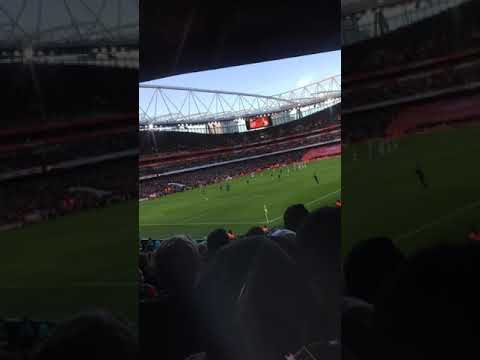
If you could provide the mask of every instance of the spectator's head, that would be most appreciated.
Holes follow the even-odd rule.
[[[229,236],[226,230],[222,229],[216,229],[209,234],[207,238],[208,256],[212,256],[223,246],[229,243]]]
[[[324,207],[311,212],[297,233],[298,253],[298,263],[304,269],[304,273],[310,284],[318,305],[319,312],[324,312],[318,317],[322,316],[322,326],[325,330],[324,331],[332,336],[339,336],[340,311],[336,311],[339,307],[341,293],[340,289],[341,273],[340,256],[341,210],[334,207]]]
[[[399,269],[405,263],[405,258],[403,254],[393,243],[390,238],[381,237],[377,238],[373,238],[357,243],[353,248],[347,257],[344,264],[344,271],[346,291],[348,296],[356,297],[372,304],[375,304],[376,297],[384,281]]]
[[[300,227],[305,220],[309,213],[303,204],[294,204],[296,205],[289,206],[286,210],[284,214],[284,224],[286,228],[292,231],[297,232]]]
[[[259,226],[255,226],[255,227],[250,228],[245,235],[246,236],[248,237],[253,236],[260,236],[265,235],[265,232],[263,228]]]
[[[197,278],[200,266],[200,255],[196,243],[186,236],[179,235],[163,241],[153,254],[153,261],[152,265],[158,287],[176,293],[184,294],[190,292],[194,285]]]
[[[51,336],[38,348],[33,357],[35,360],[68,359],[74,360],[81,359],[89,359],[93,360],[108,359],[137,359],[138,346],[136,338],[130,328],[120,321],[116,319],[109,314],[101,312],[94,312],[78,316],[61,324],[56,328]]]
[[[480,313],[479,309],[480,297],[474,287],[480,276],[480,243],[470,243],[461,245],[442,245],[422,251],[412,257],[388,285],[383,288],[375,306],[374,325],[381,344],[385,344],[385,353],[397,355],[393,359],[423,359],[480,358],[480,351],[478,344],[478,324],[480,320]]]
[[[323,207],[310,213],[303,224],[300,228],[297,234],[297,240],[304,253],[312,255],[321,264],[332,264],[339,265],[339,256],[341,236],[341,210],[333,207]]]

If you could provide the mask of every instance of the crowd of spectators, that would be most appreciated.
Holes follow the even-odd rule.
[[[352,74],[363,74],[377,72],[422,62],[434,58],[449,56],[465,49],[478,49],[480,45],[480,28],[476,14],[480,9],[479,4],[474,1],[468,1],[462,4],[429,18],[397,30],[383,36],[365,42],[355,43],[342,49],[344,61],[342,68],[344,77],[348,80]]]
[[[80,120],[72,119],[68,127],[59,122],[52,124],[38,124],[34,126],[22,123],[15,129],[0,129],[0,174],[13,171],[52,165],[61,162],[90,158],[111,153],[138,149],[138,133],[136,129],[136,116],[120,114],[123,116],[97,117],[87,117]]]
[[[195,242],[185,235],[176,236],[145,247],[139,254],[140,308],[140,343],[145,354],[160,346],[168,359],[285,359],[296,360],[309,358],[338,359],[341,355],[346,359],[417,359],[462,358],[465,354],[478,356],[476,324],[478,320],[478,298],[472,286],[480,272],[480,244],[472,234],[453,245],[438,245],[406,255],[387,237],[378,237],[358,241],[349,251],[342,265],[339,257],[340,239],[340,214],[337,208],[322,208],[310,213],[300,203],[285,209],[282,227],[253,226],[246,234],[236,234],[226,229],[213,229],[204,242]]]
[[[138,110],[138,71],[134,69],[95,66],[38,64],[10,64],[2,63],[0,74],[3,85],[0,89],[2,101],[2,129],[9,128],[16,129],[20,126],[44,124],[52,122],[60,122],[69,123],[76,119],[105,114],[131,113],[136,114]],[[93,87],[91,79],[95,79]]]
[[[29,221],[36,222],[52,217],[59,216],[86,209],[104,206],[112,202],[136,198],[138,181],[137,174],[130,171],[137,166],[137,157],[130,157],[81,167],[68,170],[54,171],[50,173],[3,181],[0,188],[0,225],[14,224],[21,225]]]
[[[343,49],[346,64],[342,92],[343,108],[349,109],[359,106],[376,104],[384,101],[410,97],[463,86],[479,81],[480,65],[478,58],[480,50],[480,28],[474,13],[480,10],[479,6],[475,1],[470,1],[430,18],[370,41],[351,45]]]
[[[36,360],[59,359],[70,359],[74,360],[87,359],[97,360],[109,358],[131,360],[138,358],[138,336],[131,324],[114,316],[108,312],[97,310],[78,314],[60,323],[45,321],[36,321],[26,318],[19,321],[11,320],[0,322],[0,326],[5,326],[5,332],[0,334],[2,342],[0,346],[0,360]],[[6,338],[6,344],[2,343]]]
[[[425,68],[413,71],[405,71],[404,75],[382,78],[384,79],[369,81],[364,81],[356,85],[347,86],[342,99],[344,103],[345,108],[351,108],[357,106],[374,104],[389,100],[393,100],[430,93],[437,91],[448,90],[468,84],[480,81],[480,61],[468,59],[445,64],[433,64]]]
[[[187,168],[222,162],[248,157],[267,154],[279,151],[291,149],[302,146],[312,145],[329,141],[340,140],[340,129],[329,132],[303,136],[302,137],[268,145],[261,145],[244,149],[231,150],[227,150],[208,155],[196,155],[194,154],[169,161],[158,161],[155,165],[142,168],[140,170],[141,175],[146,175],[154,173],[161,173],[179,170]]]
[[[480,242],[480,233],[476,230],[466,234],[465,239],[449,239],[450,243],[431,246],[408,253],[402,252],[393,240],[385,237],[360,239],[347,251],[342,267],[343,286],[341,328],[343,358],[356,360],[371,359],[458,359],[475,358],[479,356],[476,326],[479,317],[478,298],[472,284],[480,274]],[[458,55],[465,52],[479,50],[478,19],[479,2],[468,1],[461,5],[429,19],[370,41],[355,44],[342,49],[342,54],[345,84],[342,89],[344,108],[348,110],[358,105],[377,105],[382,101],[420,95],[437,90],[447,89],[478,81],[478,55]],[[343,136],[342,141],[365,140],[384,136],[385,127],[398,115],[399,109],[392,106],[369,111],[359,111],[344,115],[342,126]],[[452,57],[446,61],[441,57]],[[448,105],[451,97],[445,99]]]
[[[40,144],[24,150],[13,153],[5,153],[1,155],[0,174],[20,170],[24,170],[36,167],[47,167],[62,162],[73,161],[81,159],[93,158],[107,154],[112,154],[130,150],[135,150],[137,145],[137,136],[136,132],[122,133],[120,137],[118,134],[109,134],[102,136],[98,136],[90,140],[86,140],[78,139],[68,143],[47,145]]]
[[[330,108],[324,110],[304,117],[304,118],[264,129],[240,133],[222,134],[203,134],[183,132],[141,131],[139,136],[141,154],[144,155],[158,153],[173,152],[178,153],[182,151],[205,150],[220,147],[233,146],[252,143],[280,138],[284,136],[305,133],[332,125],[338,124],[338,118],[341,109],[339,105],[335,105]]]
[[[358,242],[350,252],[344,263],[343,270],[345,287],[342,314],[342,343],[344,348],[348,350],[349,359],[432,359],[477,357],[479,353],[475,325],[478,320],[478,296],[471,286],[471,282],[479,276],[480,268],[477,260],[480,255],[480,242],[458,239],[456,245],[438,245],[418,251],[407,257],[387,238],[373,238]]]
[[[141,181],[139,193],[140,198],[156,197],[169,194],[169,183],[178,183],[186,186],[189,188],[194,188],[224,181],[227,179],[249,174],[269,168],[281,166],[301,161],[304,150],[297,150],[295,151],[259,158],[231,163],[197,170],[159,177],[148,180]]]
[[[453,109],[454,99],[473,93],[478,85],[480,70],[478,55],[480,51],[480,42],[478,22],[473,14],[480,10],[478,2],[469,1],[433,17],[371,40],[350,45],[342,50],[346,61],[342,87],[342,101],[345,111],[342,124],[342,142],[347,144],[351,142],[360,141],[387,136],[387,131],[396,121],[406,123],[400,117],[401,111],[411,105],[418,104],[423,97],[429,97],[432,102],[438,99],[451,100]],[[435,116],[425,115],[421,122],[425,123],[425,117],[430,116],[433,123],[427,126],[434,126]],[[419,131],[415,128],[409,131]],[[449,94],[442,97],[442,93]],[[419,114],[410,116],[423,116]]]
[[[160,348],[165,359],[196,359],[213,360],[258,359],[307,358],[311,354],[320,359],[338,359],[340,355],[340,261],[338,248],[340,239],[340,212],[338,208],[323,208],[311,213],[301,204],[294,204],[284,212],[284,227],[274,228],[253,226],[246,234],[237,234],[221,228],[212,230],[204,243],[196,243],[184,234],[162,241],[154,251],[140,253],[139,265],[140,295],[139,330],[141,354],[145,356]]]

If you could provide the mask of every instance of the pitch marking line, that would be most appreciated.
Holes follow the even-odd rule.
[[[437,225],[459,214],[476,207],[480,205],[480,201],[475,201],[465,206],[458,208],[452,212],[449,213],[431,222],[425,224],[414,230],[407,232],[395,237],[396,240],[407,238],[419,233],[427,229]]]
[[[145,226],[143,227],[152,226],[186,226],[209,225],[244,225],[263,224],[266,222],[262,220],[263,221],[241,222],[230,222],[226,221],[220,222],[212,222],[194,223],[170,224],[166,223],[160,224],[161,223],[145,224],[139,224],[139,226]],[[316,199],[306,203],[306,205],[310,205],[329,197],[334,194],[339,193],[341,189],[337,189],[337,190],[324,195]],[[282,218],[284,216],[282,215],[270,220],[270,224]]]
[[[306,205],[310,205],[315,203],[319,201],[329,197],[334,194],[339,193],[341,189],[338,189],[338,190],[331,192],[322,196],[321,197],[314,200],[306,203]],[[270,223],[277,221],[283,217],[283,215],[282,215],[270,220]]]

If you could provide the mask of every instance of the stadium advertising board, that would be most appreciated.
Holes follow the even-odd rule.
[[[264,128],[270,126],[271,126],[271,120],[270,116],[257,116],[259,117],[255,117],[247,119],[246,122],[247,129],[250,130]]]

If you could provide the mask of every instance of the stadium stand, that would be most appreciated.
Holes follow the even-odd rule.
[[[205,243],[198,243],[183,235],[170,238],[156,244],[151,240],[140,254],[141,287],[154,287],[157,291],[143,291],[140,306],[140,334],[141,352],[146,355],[160,346],[164,355],[170,359],[184,359],[195,354],[200,359],[275,359],[289,353],[294,354],[297,359],[308,358],[310,352],[325,359],[336,359],[340,354],[338,339],[340,314],[336,311],[340,293],[340,280],[336,277],[339,260],[338,250],[340,227],[340,210],[335,208],[322,208],[306,215],[298,225],[297,230],[258,228],[261,234],[253,235],[253,229],[245,234],[230,237],[225,229],[212,230]],[[214,246],[213,238],[217,239]]]
[[[381,37],[345,48],[349,59],[356,58],[355,53],[359,51],[367,53],[370,57],[361,57],[364,61],[356,62],[345,66],[342,97],[344,113],[347,117],[344,125],[349,128],[345,133],[345,139],[397,136],[437,126],[456,125],[463,123],[475,122],[478,117],[478,108],[475,94],[478,90],[479,63],[477,54],[479,50],[478,24],[471,14],[478,10],[476,2],[469,1],[408,27],[398,29]],[[393,44],[407,50],[400,52],[389,44]],[[412,27],[415,34],[415,41],[411,41]],[[383,58],[382,62],[374,61],[372,57],[376,59]],[[458,17],[462,19],[461,25],[457,22]],[[357,118],[356,127],[352,118]],[[370,121],[363,121],[367,116]]]
[[[19,227],[26,221],[25,217],[39,220],[76,209],[84,209],[89,206],[98,207],[100,203],[109,203],[109,199],[120,199],[134,198],[131,189],[135,188],[136,180],[133,175],[125,177],[121,184],[113,175],[123,161],[132,167],[136,157],[138,140],[137,135],[136,114],[110,109],[107,101],[104,114],[100,109],[98,114],[90,115],[91,110],[81,107],[77,109],[56,107],[54,113],[40,112],[33,116],[28,108],[12,117],[17,121],[5,121],[10,125],[0,131],[0,180],[2,184],[0,195],[2,203],[0,222],[3,228]],[[79,96],[79,92],[86,93],[97,99],[102,96],[109,101],[126,104],[123,92],[115,99],[115,93],[105,97],[104,90],[93,91],[89,83],[84,81],[85,73],[92,69],[65,69],[59,66],[54,73],[51,67],[40,67],[36,70],[39,77],[45,77],[45,84],[50,85],[60,78],[65,78],[63,71],[68,71],[73,80],[78,81],[78,87],[73,87],[73,94],[67,91],[51,92],[47,89],[45,104],[67,103],[73,99],[68,96]],[[111,84],[118,83],[118,77],[108,71],[93,69],[95,74]],[[6,113],[9,114],[9,106],[22,106],[24,98],[17,98],[6,105]],[[19,78],[10,81],[26,82],[25,87],[31,86],[30,80]],[[67,190],[76,186],[85,190],[74,192]],[[102,197],[102,201],[91,199]],[[63,202],[73,202],[69,206]]]
[[[188,233],[163,239],[141,238],[139,244],[140,311],[139,315],[141,352],[145,355],[160,347],[164,356],[170,359],[277,359],[289,354],[297,359],[307,358],[312,354],[323,359],[336,359],[340,356],[339,337],[339,314],[336,310],[340,292],[336,271],[339,267],[339,253],[334,249],[339,243],[340,208],[323,208],[311,214],[302,204],[293,204],[285,212],[285,226],[262,226],[252,223],[248,231],[239,235],[228,229],[212,227],[203,239],[193,239]],[[338,155],[340,148],[340,104],[288,123],[260,130],[238,133],[209,135],[183,132],[140,131],[140,199],[151,199],[216,183],[224,184],[226,180],[325,157]],[[332,254],[327,260],[324,253]]]
[[[302,158],[307,149],[325,148],[322,144],[339,143],[340,135],[339,114],[340,108],[337,104],[331,109],[325,110],[290,123],[254,132],[219,135],[207,135],[188,133],[176,133],[168,132],[168,137],[160,132],[158,136],[156,132],[141,132],[141,137],[146,138],[157,137],[156,141],[165,138],[169,142],[158,142],[170,150],[170,144],[179,144],[182,140],[190,139],[193,141],[191,150],[161,152],[157,154],[151,154],[151,142],[142,142],[146,147],[144,156],[141,147],[140,168],[140,175],[146,180],[140,181],[140,198],[144,199],[167,194],[172,192],[168,188],[168,183],[181,183],[192,188],[222,181],[229,177],[235,177],[266,169],[326,156],[338,155],[338,151],[331,152],[332,148],[328,148],[328,151],[310,152],[307,159]],[[205,141],[205,137],[212,138],[213,147],[209,141]],[[183,149],[190,143],[182,144]],[[198,146],[202,146],[203,150],[198,150]]]
[[[184,151],[190,152],[194,150],[206,150],[219,147],[246,145],[251,143],[266,142],[269,140],[280,141],[283,137],[308,133],[313,130],[318,131],[331,125],[338,125],[338,121],[337,117],[340,113],[340,105],[334,105],[327,111],[319,112],[288,123],[258,131],[242,133],[224,134],[216,136],[192,133],[175,133],[173,137],[171,132],[140,132],[140,147],[142,150],[142,158],[147,159],[153,158],[147,154],[157,153],[155,157],[159,156],[157,147],[160,143],[162,152],[180,154]],[[208,141],[204,140],[208,137]]]
[[[3,181],[0,196],[3,205],[0,214],[0,229],[4,230],[22,226],[30,222],[38,222],[79,211],[108,205],[116,201],[123,201],[136,198],[137,192],[133,190],[136,186],[137,182],[135,174],[123,174],[123,168],[119,169],[115,160],[95,165],[89,165],[66,170],[55,170],[47,175],[37,175]],[[123,160],[126,166],[134,166],[136,161],[135,157]]]
[[[33,66],[15,63],[2,63],[0,67],[2,107],[2,128],[0,132],[0,205],[0,237],[22,227],[33,227],[33,224],[93,209],[108,207],[112,204],[136,199],[138,195],[138,176],[133,170],[138,167],[138,126],[135,106],[137,70],[97,66],[37,64]],[[57,319],[43,318],[25,308],[25,318],[10,317],[9,309],[2,305],[0,312],[0,359],[32,358],[32,350],[42,343],[42,349],[33,358],[75,358],[115,356],[114,348],[123,349],[117,357],[134,359],[137,351],[136,337],[132,330],[106,314],[87,314],[62,324]],[[90,336],[90,340],[74,345],[79,336]],[[35,264],[24,264],[32,267],[31,273],[37,272]],[[2,251],[2,256],[10,256],[7,251]],[[116,331],[116,335],[108,336],[110,331]],[[47,257],[38,261],[51,262]],[[2,282],[2,297],[6,290]]]
[[[469,284],[478,274],[478,267],[472,259],[479,256],[479,247],[475,240],[477,230],[473,230],[463,238],[449,239],[450,245],[432,245],[422,250],[411,250],[407,256],[400,249],[401,243],[385,237],[359,239],[346,255],[343,264],[342,346],[345,357],[355,359],[406,359],[463,358],[479,356],[474,326],[478,319],[477,296]],[[439,14],[376,37],[351,44],[342,50],[344,76],[342,85],[343,105],[342,140],[348,147],[351,143],[397,138],[423,132],[436,132],[441,129],[453,127],[478,126],[478,59],[479,43],[477,15],[480,9],[477,1],[466,1],[451,8],[446,7],[447,1],[397,1],[406,7],[421,2],[428,8],[444,6]]]
[[[67,304],[73,283],[61,290],[62,295],[57,298],[45,296],[61,288],[56,273],[64,276],[70,268],[87,269],[92,266],[73,241],[74,236],[87,231],[88,221],[81,226],[68,226],[58,232],[58,222],[75,220],[76,216],[62,217],[68,214],[82,213],[79,217],[125,204],[108,205],[137,198],[137,159],[138,149],[136,104],[138,72],[138,3],[133,1],[97,6],[94,1],[71,4],[57,2],[49,4],[28,0],[21,3],[5,3],[1,5],[0,23],[10,22],[10,29],[0,28],[0,97],[2,101],[2,124],[0,132],[0,228],[2,269],[0,279],[0,359],[113,358],[134,359],[138,350],[137,338],[131,326],[104,312],[96,312],[81,314],[63,322],[64,317],[71,317],[73,311],[80,311],[81,306],[73,310]],[[61,265],[61,258],[70,251],[78,259],[67,266]],[[114,25],[108,19],[112,11],[119,11]],[[56,248],[51,244],[62,237],[65,241]],[[23,280],[17,269],[24,269],[28,274]],[[44,284],[51,281],[55,285],[46,289]],[[89,292],[84,287],[79,298]],[[59,247],[63,253],[59,256],[55,253]],[[51,266],[53,271],[45,270]]]

